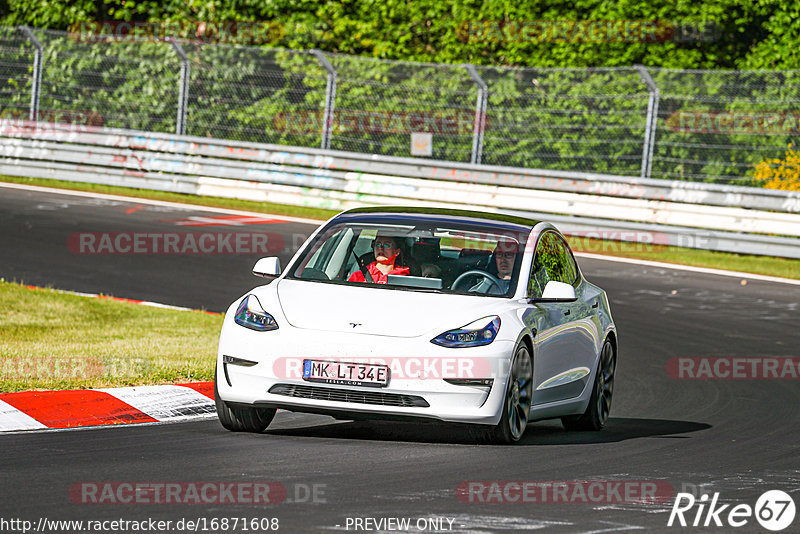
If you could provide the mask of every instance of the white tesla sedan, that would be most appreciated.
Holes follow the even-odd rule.
[[[340,418],[415,418],[472,424],[480,433],[502,443],[518,442],[530,421],[560,417],[566,429],[600,430],[607,421],[612,398],[617,352],[617,336],[605,292],[584,278],[564,237],[549,223],[495,214],[428,208],[385,207],[353,209],[339,214],[320,227],[297,252],[283,272],[276,257],[258,260],[253,273],[274,279],[236,300],[226,312],[220,339],[215,383],[217,412],[223,427],[233,431],[262,432],[279,409],[324,414]]]

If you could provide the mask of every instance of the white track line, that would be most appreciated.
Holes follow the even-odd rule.
[[[0,187],[58,194],[89,198],[97,198],[149,205],[178,208],[186,210],[194,209],[202,211],[225,214],[252,216],[263,218],[269,216],[282,221],[310,224],[318,226],[325,221],[320,220],[280,215],[272,215],[261,212],[255,212],[225,208],[220,208],[187,203],[183,203],[155,200],[117,195],[78,191],[47,187],[22,184],[0,182]]]
[[[209,207],[196,204],[187,204],[136,198],[114,195],[84,192],[39,186],[0,182],[1,187],[69,195],[92,198],[100,198],[119,201],[187,209],[195,209],[224,214],[234,214],[263,217],[269,214],[222,208]],[[576,256],[600,260],[700,273],[796,285],[800,285],[800,280],[718,269],[697,267],[629,258],[623,258],[590,253],[575,253]],[[319,225],[325,221],[276,215],[276,218],[292,222]]]
[[[645,260],[610,256],[589,253],[575,252],[575,256],[593,259],[646,266],[699,273],[741,278],[764,281],[796,285],[800,285],[800,280],[790,279],[735,271],[682,265]]]
[[[33,290],[45,290],[75,296],[87,298],[94,298],[113,301],[146,306],[170,310],[183,311],[188,311],[204,313],[212,315],[223,315],[222,313],[199,309],[171,305],[162,303],[117,297],[109,295],[104,295],[93,293],[78,292],[67,290],[21,284],[24,287]]]

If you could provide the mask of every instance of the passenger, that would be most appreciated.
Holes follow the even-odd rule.
[[[410,268],[396,265],[401,258],[401,250],[396,239],[392,237],[378,235],[373,243],[373,248],[375,260],[366,267],[367,273],[372,279],[370,280],[366,279],[361,269],[357,270],[350,275],[347,281],[360,282],[369,282],[381,284],[387,284],[389,274],[396,275],[410,275]]]

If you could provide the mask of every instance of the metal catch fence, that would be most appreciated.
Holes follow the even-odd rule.
[[[758,186],[752,174],[757,162],[781,157],[800,132],[800,71],[685,71],[634,66],[629,68],[541,69],[432,64],[381,60],[319,52],[190,42],[167,39],[145,41],[91,37],[79,34],[21,27],[0,27],[0,118],[99,126],[364,153],[481,164]]]

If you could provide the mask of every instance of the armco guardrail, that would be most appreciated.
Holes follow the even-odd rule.
[[[553,220],[566,232],[631,241],[645,241],[707,249],[800,258],[800,193],[731,186],[638,179],[616,176],[482,166],[262,144],[113,129],[0,120],[0,174],[42,177],[340,209],[369,204],[419,204],[462,207],[522,214]]]

